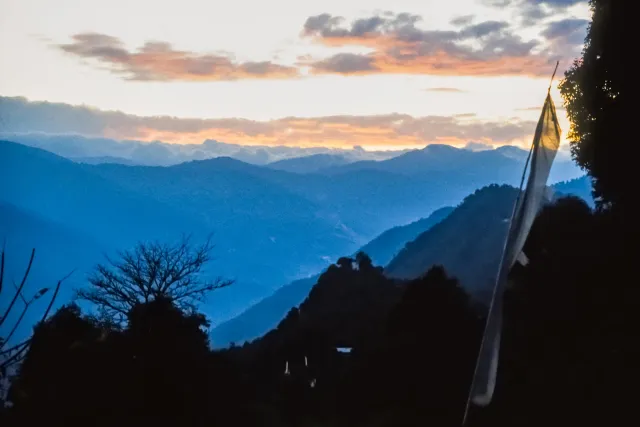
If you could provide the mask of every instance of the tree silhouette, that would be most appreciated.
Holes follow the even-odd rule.
[[[232,281],[217,278],[212,281],[201,279],[201,269],[211,259],[210,254],[213,247],[209,239],[201,245],[192,245],[188,236],[174,245],[157,242],[137,244],[134,249],[121,252],[116,260],[108,258],[108,265],[102,264],[97,265],[93,274],[89,279],[91,286],[76,291],[77,297],[95,304],[98,308],[101,318],[121,324],[132,309],[141,303],[147,303],[162,297],[184,310],[193,310],[196,303],[202,301],[209,292],[230,285]]]
[[[229,401],[224,392],[224,384],[213,373],[220,371],[212,368],[206,333],[202,328],[207,325],[204,315],[184,312],[166,298],[160,297],[146,303],[137,304],[128,314],[129,322],[123,330],[105,329],[89,317],[83,315],[75,304],[63,307],[50,318],[36,327],[32,345],[11,389],[10,398],[14,404],[9,419],[16,425],[36,425],[40,422],[55,426],[134,424],[138,422],[156,425],[204,425],[211,422],[216,414],[226,411],[225,404]],[[222,408],[210,406],[212,402],[221,402]]]
[[[568,136],[574,160],[594,178],[594,193],[598,205],[602,207],[621,202],[629,205],[634,193],[632,189],[633,181],[629,179],[628,174],[637,159],[637,145],[632,137],[633,131],[627,117],[632,109],[626,87],[629,83],[625,76],[633,67],[632,58],[625,46],[629,36],[625,34],[625,7],[629,2],[613,0],[590,0],[593,16],[585,42],[583,55],[565,74],[565,78],[560,87],[571,126]]]
[[[378,339],[378,344],[358,354],[353,354],[353,366],[339,391],[343,400],[341,404],[346,418],[345,425],[370,425],[375,419],[375,425],[385,426],[400,425],[406,426],[431,425],[447,426],[459,425],[479,343],[481,324],[468,296],[455,278],[449,276],[441,266],[434,266],[424,276],[408,283],[401,299],[389,314],[385,329]]]

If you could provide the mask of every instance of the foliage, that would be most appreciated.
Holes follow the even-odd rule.
[[[613,0],[590,0],[593,16],[585,42],[583,54],[565,74],[565,78],[560,87],[571,126],[568,136],[573,156],[579,165],[588,171],[594,180],[594,193],[599,206],[604,207],[617,203],[631,204],[630,198],[633,193],[628,174],[633,167],[637,152],[627,116],[632,109],[627,88],[629,83],[625,76],[633,68],[632,57],[626,49],[626,42],[631,35],[625,33],[625,7],[629,2]]]
[[[449,277],[441,266],[434,266],[421,278],[408,283],[400,301],[391,311],[384,330],[375,346],[355,354],[351,371],[342,383],[341,398],[345,400],[340,404],[346,425],[400,425],[455,425],[460,421],[479,343],[481,323],[470,302],[468,297],[455,278]]]
[[[110,425],[137,420],[172,425],[199,425],[202,419],[210,420],[212,415],[207,406],[216,398],[224,402],[214,388],[216,381],[209,368],[211,357],[203,327],[206,323],[202,315],[184,313],[168,299],[160,297],[152,301],[136,305],[129,314],[129,324],[125,330],[106,330],[99,327],[89,318],[82,316],[78,307],[73,305],[64,307],[48,320],[36,328],[31,349],[12,388],[10,397],[14,404],[12,416],[28,425],[47,420],[47,425]]]
[[[635,280],[634,256],[624,243],[626,239],[623,228],[609,213],[592,213],[584,201],[574,198],[565,198],[543,210],[537,219],[525,247],[530,264],[514,272],[515,287],[507,292],[505,304],[505,317],[500,368],[494,401],[487,409],[474,413],[472,425],[485,426],[505,425],[536,426],[549,423],[550,418],[560,425],[622,425],[633,415],[632,390],[640,379],[636,365],[637,358],[640,354],[637,346],[638,332],[636,327],[640,296]]]
[[[229,285],[233,282],[218,278],[212,281],[204,280],[200,277],[203,266],[209,261],[212,245],[209,239],[202,245],[193,246],[187,236],[174,245],[157,242],[147,243],[138,243],[133,250],[122,251],[116,260],[108,259],[109,265],[100,264],[96,266],[94,274],[89,279],[91,286],[77,290],[77,297],[95,304],[98,308],[102,318],[119,323],[140,303],[147,303],[160,298],[166,299],[184,309],[194,310],[196,303],[202,301],[210,291]]]

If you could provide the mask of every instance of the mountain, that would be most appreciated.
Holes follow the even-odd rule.
[[[485,181],[475,188],[489,184],[484,180],[490,175],[492,179],[491,183],[507,183],[516,184],[514,177],[521,175],[529,152],[513,146],[504,146],[491,150],[473,151],[440,144],[431,144],[420,150],[413,150],[387,160],[379,161],[363,161],[355,162],[345,165],[326,168],[319,171],[326,174],[337,174],[360,170],[374,170],[413,176],[429,174],[444,179],[450,179],[450,173],[458,174],[456,180],[470,180]],[[550,177],[550,182],[576,178],[583,174],[580,170],[572,161],[560,160],[554,163]]]
[[[268,164],[269,168],[280,170],[297,173],[309,173],[316,172],[322,169],[344,165],[350,162],[343,156],[328,154],[317,154],[301,157],[281,160]]]
[[[133,193],[93,173],[84,166],[45,151],[5,141],[0,141],[0,182],[4,183],[0,189],[0,200],[27,211],[35,212],[51,221],[65,225],[105,243],[112,243],[114,247],[124,248],[140,240],[152,238],[173,238],[184,232],[185,216],[159,201]],[[193,219],[193,231],[203,232],[203,225]]]
[[[169,167],[132,167],[106,164],[86,167],[92,172],[139,195],[152,198],[199,220],[215,232],[218,258],[226,265],[232,263],[233,267],[222,273],[233,276],[243,272],[244,277],[273,290],[275,286],[299,276],[307,276],[318,271],[328,264],[326,260],[357,247],[353,232],[324,207],[278,183],[273,174],[286,174],[286,177],[277,177],[286,181],[290,174],[252,165],[229,158],[217,158],[185,163]]]
[[[407,279],[413,279],[425,273],[430,266],[440,264],[452,275],[458,278],[461,284],[470,292],[482,298],[486,296],[487,287],[492,284],[498,267],[515,199],[517,195],[517,189],[506,185],[491,185],[475,192],[469,196],[449,215],[442,221],[421,234],[407,245],[387,266],[385,273],[392,277]],[[589,203],[590,181],[586,176],[572,181],[557,184],[551,187],[555,190],[554,199],[564,196],[571,195],[582,197]]]
[[[266,347],[269,353],[283,351],[287,353],[293,349],[286,342],[295,345],[310,339],[330,340],[330,347],[353,347],[380,331],[386,313],[399,299],[402,293],[402,287],[383,275],[381,267],[375,267],[367,256],[355,258],[344,258],[342,262],[333,264],[317,278],[317,282],[298,307],[290,308],[285,316],[266,335],[251,343],[247,344],[247,348]],[[303,355],[283,354],[282,360],[288,357]],[[320,355],[309,354],[310,359]]]
[[[195,144],[175,144],[158,141],[117,140],[106,138],[84,136],[56,126],[47,111],[38,114],[46,118],[41,131],[32,131],[38,127],[32,118],[23,126],[11,127],[12,123],[3,123],[0,139],[9,140],[33,147],[44,149],[60,156],[71,159],[84,158],[110,158],[117,163],[156,166],[167,166],[189,161],[223,157],[231,157],[237,160],[257,165],[266,165],[281,160],[322,154],[339,157],[345,157],[348,161],[371,160],[384,160],[403,153],[408,150],[384,151],[368,151],[358,147],[351,149],[340,149],[320,147],[250,146],[208,140]],[[17,109],[15,99],[0,96],[0,111],[6,112]],[[69,128],[78,129],[78,122],[74,121]],[[78,117],[78,120],[90,120],[90,118]]]
[[[219,291],[204,310],[215,321],[231,318],[254,303],[271,294],[282,284],[317,273],[341,255],[352,253],[381,233],[398,224],[410,223],[442,206],[456,205],[473,190],[501,179],[517,183],[521,172],[516,161],[500,154],[499,150],[475,152],[439,146],[404,154],[401,161],[408,163],[412,156],[442,155],[466,159],[468,172],[462,172],[425,161],[425,171],[412,175],[396,171],[364,168],[332,174],[315,173],[297,174],[250,164],[226,157],[193,161],[171,166],[128,166],[116,164],[79,164],[45,151],[5,141],[0,143],[0,182],[11,183],[0,187],[0,200],[82,233],[110,248],[124,249],[141,240],[174,240],[185,233],[201,239],[213,232],[216,245],[212,271],[237,281],[234,286]],[[496,157],[506,168],[482,168],[485,156]],[[155,150],[153,143],[138,147]],[[515,171],[510,178],[507,169]]]
[[[385,269],[385,273],[393,278],[412,279],[424,274],[433,265],[442,265],[448,273],[458,278],[462,286],[472,293],[481,292],[492,284],[499,261],[514,203],[518,192],[514,187],[491,185],[475,192],[469,196],[444,220],[420,235],[413,241],[407,244]]]
[[[320,276],[317,274],[309,278],[298,280],[281,287],[270,296],[258,302],[239,315],[213,328],[210,333],[212,343],[217,347],[224,347],[232,343],[240,344],[261,336],[276,326],[291,308],[298,306],[308,295]],[[447,207],[436,210],[428,217],[403,226],[398,226],[386,231],[362,247],[359,251],[365,252],[373,261],[377,265],[385,265],[407,243],[445,218],[454,208]]]
[[[297,306],[308,296],[311,289],[317,282],[320,273],[308,278],[297,280],[281,287],[272,294],[253,305],[235,317],[220,324],[210,330],[210,341],[215,348],[222,348],[234,344],[241,344],[259,337],[275,327],[293,307]]]
[[[453,207],[445,207],[437,210],[427,217],[406,225],[394,227],[386,231],[361,248],[360,250],[370,256],[373,261],[376,265],[387,265],[393,258],[406,244],[414,239],[420,234],[426,231],[446,218],[454,209]]]
[[[333,219],[324,218],[319,207],[306,199],[245,171],[253,166],[230,159],[214,159],[209,162],[179,165],[172,168],[112,165],[92,165],[78,164],[45,151],[4,141],[0,145],[0,182],[12,184],[0,186],[0,200],[27,211],[35,212],[49,220],[89,236],[111,248],[124,249],[139,241],[155,239],[174,241],[184,234],[192,234],[197,240],[215,232],[215,259],[210,268],[218,274],[237,280],[235,286],[218,291],[212,304],[204,311],[215,320],[233,315],[255,301],[271,293],[277,285],[318,271],[328,264],[325,258],[352,251],[357,247],[346,229]]]

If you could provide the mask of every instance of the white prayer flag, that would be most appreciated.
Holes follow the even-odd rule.
[[[502,303],[504,291],[507,285],[509,272],[517,260],[527,260],[522,251],[529,232],[537,214],[546,199],[546,185],[552,164],[559,146],[561,132],[557,119],[555,108],[550,94],[548,94],[537,126],[530,154],[530,166],[526,189],[520,193],[514,208],[498,273],[496,280],[476,368],[473,379],[469,398],[475,405],[484,406],[490,403],[495,387],[502,326]]]

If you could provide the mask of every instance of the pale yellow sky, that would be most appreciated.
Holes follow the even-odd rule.
[[[289,0],[254,1],[238,0],[227,2],[184,0],[177,1],[145,0],[0,0],[0,95],[25,97],[32,101],[46,101],[88,106],[143,116],[166,116],[207,119],[242,118],[254,121],[271,121],[289,117],[318,118],[329,116],[365,116],[398,113],[417,117],[474,114],[468,121],[536,120],[539,112],[529,108],[542,106],[550,76],[531,77],[529,72],[509,71],[511,67],[533,68],[541,51],[553,48],[555,53],[570,52],[550,30],[555,21],[590,18],[586,2],[579,2],[568,8],[552,7],[557,1],[531,0],[547,15],[530,24],[524,24],[525,0],[514,0],[510,7],[498,8],[485,5],[492,0],[412,1],[396,0],[392,2],[376,0],[304,2]],[[486,71],[481,51],[474,52],[473,67],[465,67],[470,55],[456,58],[452,68],[445,72],[438,71],[438,61],[449,61],[444,57],[430,54],[422,55],[417,62],[390,64],[382,47],[396,36],[381,35],[374,49],[364,41],[339,46],[330,38],[303,36],[302,31],[308,18],[325,13],[345,18],[338,27],[348,29],[354,19],[386,15],[415,14],[423,18],[414,26],[422,31],[464,31],[450,22],[455,18],[470,15],[469,25],[490,21],[504,21],[510,35],[524,42],[535,39],[538,43],[529,56],[510,57],[490,67],[508,71]],[[254,78],[250,66],[237,73],[236,80],[228,81],[192,70],[204,64],[198,59],[185,65],[175,61],[181,52],[194,59],[209,55],[229,58],[231,65],[267,61],[277,68],[278,78]],[[305,57],[319,62],[338,53],[370,54],[382,71],[345,75],[335,71],[318,73],[318,68],[308,67]],[[100,42],[101,52],[88,54],[86,50],[97,46],[74,41],[73,36],[88,33],[112,37],[114,41]],[[130,80],[125,72],[113,70],[128,66],[147,72],[159,72],[163,78]],[[481,40],[469,37],[457,43],[457,48],[468,46],[477,49],[490,42],[490,35]],[[161,46],[151,53],[144,54],[140,49],[147,42],[168,42],[172,47]],[[162,132],[166,142],[181,142],[180,132]],[[126,52],[126,59],[106,51],[104,46]],[[562,103],[555,85],[552,94],[558,107]],[[562,66],[568,66],[574,57],[562,57]],[[563,131],[568,130],[568,124],[561,110]],[[344,145],[351,145],[347,134],[343,133]],[[490,54],[502,55],[501,47]],[[402,145],[398,139],[387,146]],[[234,139],[242,141],[242,132]]]

